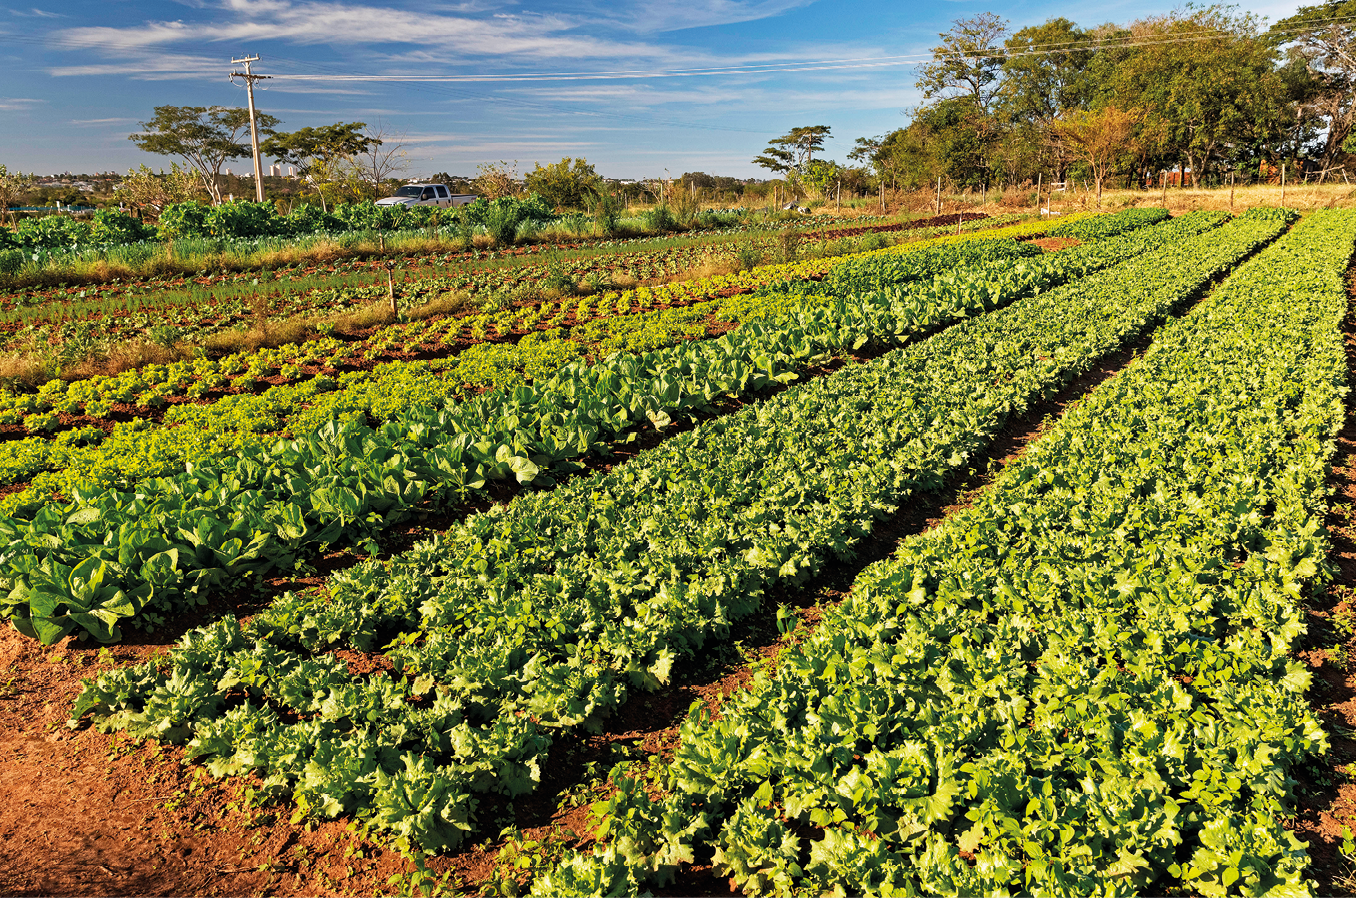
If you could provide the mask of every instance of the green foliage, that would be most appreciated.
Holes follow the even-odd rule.
[[[1241,269],[1182,319],[1165,326],[1146,355],[1073,409],[965,509],[860,574],[847,600],[830,610],[814,634],[780,655],[776,669],[724,704],[719,721],[694,713],[683,726],[665,801],[682,815],[641,829],[641,840],[700,822],[713,836],[688,841],[691,851],[713,850],[717,869],[748,894],[1307,894],[1305,848],[1283,824],[1293,814],[1291,769],[1328,746],[1304,693],[1310,675],[1292,657],[1305,620],[1304,593],[1326,579],[1325,483],[1342,420],[1344,273],[1356,240],[1356,213],[1320,211]],[[1213,234],[1121,268],[1124,289],[1138,293],[1188,255],[1241,258],[1254,238],[1284,230],[1285,219],[1252,215]],[[605,840],[587,857],[568,858],[561,871],[595,870],[613,847]]]
[[[94,213],[90,234],[93,244],[116,245],[133,243],[155,237],[155,230],[146,225],[140,220],[115,209],[100,209]]]
[[[1056,225],[1048,233],[1053,237],[1066,237],[1085,241],[1103,239],[1166,220],[1170,217],[1166,209],[1158,208],[1133,208],[1109,215],[1094,216]]]
[[[264,507],[221,487],[228,482],[261,494],[283,487],[244,481],[246,471],[286,463],[290,548],[273,536],[249,551],[262,560],[300,551],[308,528],[330,544],[364,530],[373,511],[397,519],[374,502],[392,486],[429,498],[444,486],[415,486],[420,471],[469,486],[492,479],[543,482],[607,434],[620,441],[639,418],[661,428],[724,399],[794,380],[799,368],[872,340],[907,347],[800,386],[685,432],[609,472],[521,495],[385,562],[364,564],[337,576],[324,596],[288,595],[245,625],[227,620],[190,634],[160,669],[147,665],[90,682],[74,710],[109,726],[183,740],[219,774],[254,771],[309,813],[365,813],[378,789],[416,756],[429,759],[403,803],[384,802],[379,825],[413,840],[454,838],[477,793],[531,791],[553,732],[589,728],[634,693],[667,681],[675,663],[757,608],[769,586],[803,581],[835,558],[849,558],[879,520],[916,492],[937,489],[1029,399],[1052,390],[1168,313],[1222,267],[1284,227],[1251,221],[1193,239],[1225,216],[1207,214],[1041,259],[1013,260],[1011,248],[993,243],[990,257],[939,282],[941,266],[955,261],[951,245],[938,247],[933,272],[915,268],[915,291],[888,288],[841,297],[810,291],[797,307],[775,290],[763,298],[789,307],[715,340],[565,369],[549,381],[371,430],[333,428],[287,446],[287,456],[172,488],[194,506],[175,536],[179,558],[195,551],[200,577],[219,578],[209,555],[244,539],[219,529],[275,527]],[[634,786],[607,811],[610,856],[568,863],[549,881],[556,888],[621,887],[628,874],[663,882],[707,834],[701,801],[650,801]],[[928,791],[954,769],[948,758],[914,752],[891,769],[926,786],[910,806],[923,826],[949,819],[956,795]],[[402,678],[352,678],[329,648],[382,645]],[[45,519],[69,528],[57,542],[96,552],[67,508]],[[1007,304],[918,342],[932,327]],[[226,710],[216,695],[240,686],[244,703]],[[806,793],[806,806],[833,819],[833,806]],[[1096,267],[1107,271],[1056,289],[1043,289]],[[169,512],[165,502],[138,510],[142,522]],[[136,534],[123,529],[119,551],[134,554]],[[296,722],[281,722],[275,707],[291,709]],[[202,497],[222,504],[214,520]],[[391,482],[380,487],[365,466]],[[1153,258],[1114,264],[1151,251]]]
[[[547,204],[562,209],[581,209],[591,206],[606,190],[593,167],[582,157],[575,159],[565,157],[558,163],[542,166],[538,164],[524,177],[526,189],[531,192],[540,195]]]
[[[188,201],[180,203],[172,203],[165,206],[158,219],[158,233],[163,238],[199,237],[208,236],[207,216],[210,207],[196,201]]]
[[[25,247],[55,248],[90,243],[92,235],[91,224],[66,215],[47,215],[37,218],[23,219],[14,233],[14,237],[18,244]]]

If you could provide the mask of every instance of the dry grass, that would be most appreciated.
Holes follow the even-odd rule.
[[[103,351],[89,356],[63,369],[62,377],[69,380],[81,379],[97,375],[114,375],[150,364],[165,364],[193,357],[196,350],[191,344],[180,342],[170,346],[139,339],[116,344]]]
[[[352,333],[365,330],[375,326],[392,323],[395,319],[388,301],[383,301],[371,303],[356,310],[335,316],[329,320],[333,325],[335,330],[344,333]]]
[[[209,335],[203,342],[203,350],[212,355],[225,355],[246,350],[253,351],[262,348],[273,348],[287,344],[304,342],[317,336],[319,332],[315,319],[300,316],[296,316],[278,321],[259,320],[249,329],[229,329]]]
[[[1232,205],[1230,188],[1168,188],[1165,196],[1162,190],[1104,190],[1100,209],[1105,212],[1136,207],[1165,207],[1174,214],[1202,210],[1242,212],[1254,207],[1285,207],[1302,212],[1323,208],[1356,208],[1356,187],[1343,184],[1306,185],[1302,183],[1286,185],[1283,204],[1280,184],[1239,186],[1233,190]],[[982,205],[979,194],[943,195],[943,212],[964,208],[990,212],[1034,211],[1035,189],[1019,190],[1010,187],[1001,194],[990,194]],[[1075,189],[1043,194],[1042,207],[1057,213],[1098,210],[1096,191],[1086,190],[1080,185]]]
[[[1261,185],[1238,187],[1233,192],[1233,211],[1241,211],[1258,206],[1286,207],[1303,212],[1321,208],[1344,208],[1356,206],[1356,187],[1342,184],[1307,185],[1301,184],[1286,185],[1283,204],[1280,185]],[[1229,211],[1230,207],[1230,191],[1229,187],[1208,189],[1170,189],[1166,190],[1166,207],[1173,213],[1201,210]],[[1139,206],[1164,206],[1162,191],[1103,191],[1102,208],[1111,210]],[[1096,208],[1095,195],[1089,200],[1085,195],[1077,208]]]
[[[721,275],[733,274],[741,269],[737,258],[721,258],[709,257],[699,265],[656,280],[656,284],[705,278]]]
[[[49,361],[33,353],[24,352],[0,356],[0,383],[10,386],[27,387],[34,390],[51,379],[51,365]]]
[[[479,307],[470,294],[464,291],[457,291],[444,294],[420,305],[411,308],[404,313],[409,320],[421,320],[454,314]]]

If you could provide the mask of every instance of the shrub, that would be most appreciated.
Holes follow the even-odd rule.
[[[121,245],[134,243],[155,237],[155,230],[134,217],[115,209],[101,209],[94,214],[91,229],[91,238],[93,242],[104,245]]]
[[[658,206],[646,212],[644,218],[647,229],[654,232],[668,232],[676,230],[678,225],[670,210],[667,206]]]
[[[21,246],[53,249],[70,247],[78,244],[91,242],[91,225],[64,215],[50,215],[39,218],[24,219],[14,234]]]
[[[289,232],[288,222],[278,214],[274,204],[237,200],[209,208],[205,217],[205,225],[211,236],[222,238],[254,238],[283,235]]]
[[[210,235],[207,226],[208,207],[197,201],[167,204],[161,212],[158,223],[158,234],[163,238],[206,237]]]

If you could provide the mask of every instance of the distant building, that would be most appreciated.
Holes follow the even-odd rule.
[[[275,164],[270,166],[269,176],[274,177],[282,177],[282,166]]]

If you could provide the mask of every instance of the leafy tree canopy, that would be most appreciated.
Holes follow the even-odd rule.
[[[129,135],[129,139],[142,149],[153,154],[182,157],[197,174],[214,201],[219,204],[221,197],[219,182],[221,167],[227,159],[251,156],[251,148],[244,138],[249,129],[249,112],[243,108],[216,106],[167,106],[155,107],[152,121],[140,123],[144,132]],[[268,114],[256,112],[256,121],[262,133],[271,135],[280,120]]]
[[[763,154],[751,161],[775,173],[800,173],[805,165],[812,161],[815,152],[822,149],[825,141],[831,134],[831,126],[822,125],[796,127],[784,135],[770,141]]]
[[[558,163],[542,166],[538,163],[534,170],[524,175],[527,190],[541,195],[548,203],[562,209],[582,209],[588,207],[593,199],[601,192],[601,178],[583,156],[576,159],[565,157]]]

